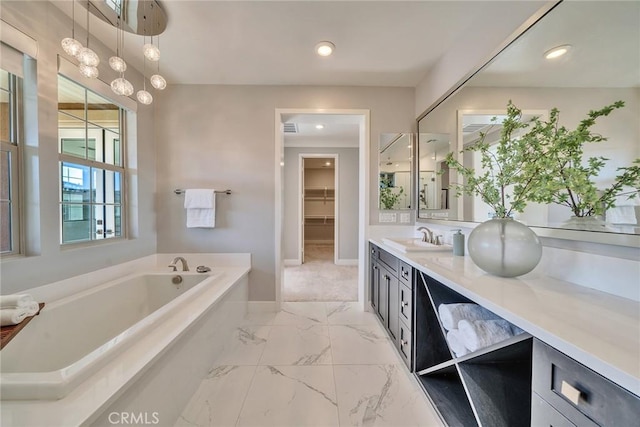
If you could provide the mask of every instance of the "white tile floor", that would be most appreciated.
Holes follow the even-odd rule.
[[[438,426],[442,425],[430,404],[404,366],[382,328],[372,313],[361,312],[356,303],[285,302],[280,313],[248,314],[245,324],[238,329],[233,340],[215,364],[187,405],[175,426],[426,426]]]

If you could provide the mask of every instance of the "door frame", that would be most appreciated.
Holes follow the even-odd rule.
[[[304,160],[307,158],[325,158],[334,160],[334,264],[338,265],[339,255],[339,165],[339,154],[335,153],[326,154],[316,153],[299,153],[299,166],[298,195],[298,205],[297,226],[299,230],[298,237],[298,258],[301,264],[304,263],[304,170]]]
[[[283,272],[284,267],[283,250],[283,220],[284,205],[283,188],[284,144],[283,115],[296,114],[329,114],[354,115],[359,117],[359,175],[358,184],[359,188],[358,255],[358,303],[363,310],[365,309],[366,293],[365,279],[367,275],[366,250],[370,214],[369,210],[370,190],[369,176],[370,172],[370,109],[327,109],[275,108],[274,142],[275,150],[274,156],[275,206],[275,239],[274,248],[276,309],[279,310],[282,302]]]

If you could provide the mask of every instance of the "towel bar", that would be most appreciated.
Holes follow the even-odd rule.
[[[231,190],[229,189],[222,191],[215,191],[215,193],[221,194],[223,193],[229,195],[231,194]],[[174,193],[178,195],[185,193],[186,190],[182,189],[176,189],[175,188]]]

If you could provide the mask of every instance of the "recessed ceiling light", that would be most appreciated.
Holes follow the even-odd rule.
[[[331,166],[331,162],[328,161],[324,164],[327,166]]]
[[[324,127],[324,125],[322,124],[318,124],[314,127],[317,129],[323,129]]]
[[[553,48],[549,50],[544,53],[544,57],[547,59],[554,59],[564,55],[571,49],[571,45],[562,45]]]
[[[331,42],[327,41],[323,41],[318,43],[315,47],[316,52],[318,55],[326,57],[331,55],[335,49],[335,45]]]
[[[394,165],[397,167],[398,167],[401,165],[399,164]]]

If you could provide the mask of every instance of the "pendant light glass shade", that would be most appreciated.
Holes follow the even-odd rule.
[[[69,55],[74,57],[78,55],[83,46],[79,41],[71,37],[67,37],[61,41],[61,45],[65,53]]]
[[[162,90],[166,88],[167,84],[166,80],[160,75],[159,74],[155,74],[150,77],[150,82],[153,87],[158,90]]]
[[[146,59],[150,61],[155,61],[153,62],[159,61],[160,57],[160,52],[158,48],[152,44],[147,43],[143,47],[143,52]]]
[[[127,69],[127,65],[125,61],[121,58],[118,56],[113,56],[109,58],[109,64],[110,66],[114,71],[122,73],[123,72]]]
[[[88,78],[97,78],[99,75],[99,71],[97,67],[91,66],[84,64],[80,64],[79,66],[79,70],[82,75]]]
[[[145,90],[141,90],[137,92],[137,98],[139,102],[145,105],[148,105],[152,103],[153,99],[152,95],[147,91]]]
[[[134,91],[133,85],[129,81],[122,77],[116,79],[111,82],[111,87],[114,93],[118,94],[116,95],[128,96],[132,95]]]
[[[99,66],[100,60],[98,56],[92,49],[86,47],[82,48],[76,57],[80,63],[88,66],[95,67]]]

